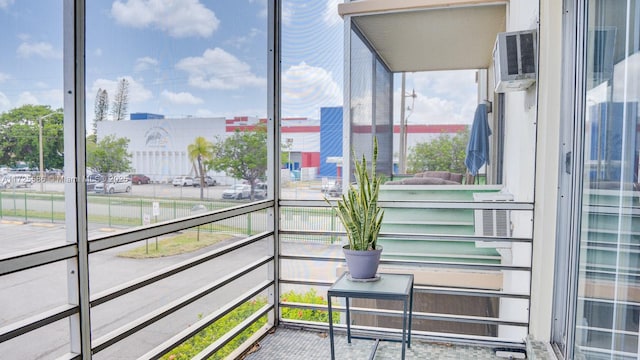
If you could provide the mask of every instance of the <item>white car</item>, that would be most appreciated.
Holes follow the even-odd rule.
[[[267,196],[267,184],[265,183],[259,183],[254,186],[254,199],[261,200],[261,199],[265,199]]]
[[[237,199],[237,200],[250,197],[251,189],[250,185],[242,184],[237,184],[231,188],[224,191],[222,197],[224,199]]]
[[[172,182],[173,186],[193,186],[194,182],[193,178],[189,176],[179,176],[175,178],[174,178]]]
[[[123,177],[119,179],[116,178],[112,179],[106,183],[106,193],[112,194],[118,192],[127,192],[125,193],[131,192],[132,184],[131,180],[126,177]],[[105,193],[105,182],[101,182],[94,185],[94,193]]]
[[[10,173],[0,177],[0,188],[14,188],[23,187],[27,188],[31,186],[34,182],[33,177],[29,174],[20,174]]]

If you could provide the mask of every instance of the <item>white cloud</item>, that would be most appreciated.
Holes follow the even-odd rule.
[[[123,1],[117,0],[112,4],[111,13],[119,24],[139,28],[153,27],[165,32],[171,36],[179,38],[192,36],[209,37],[216,31],[220,23],[214,12],[207,8],[197,0],[175,0],[171,1],[151,0],[131,0]]]
[[[112,102],[116,94],[118,81],[123,78],[127,79],[129,86],[129,103],[132,104],[141,103],[152,98],[153,96],[150,90],[146,89],[143,84],[137,81],[130,76],[124,76],[115,80],[103,79],[99,79],[95,80],[88,95],[91,101],[95,100],[95,95],[99,89],[106,89],[110,100]]]
[[[62,58],[62,53],[54,49],[50,43],[41,42],[37,43],[32,43],[24,42],[19,45],[17,52],[18,56],[22,58],[28,58],[32,56],[38,56],[44,58]]]
[[[104,51],[100,48],[96,48],[93,53],[94,53],[94,55],[99,57],[102,56],[103,52]]]
[[[11,103],[7,96],[4,93],[0,92],[0,112],[8,111],[11,107]]]
[[[0,7],[1,9],[5,9],[7,8],[14,3],[14,0],[0,0]]]
[[[294,16],[294,13],[293,4],[286,2],[282,4],[281,15],[281,20],[284,25],[290,25]]]
[[[49,105],[53,108],[62,108],[64,101],[64,93],[62,89],[47,89],[49,90],[39,91],[39,96],[43,101],[45,103]]]
[[[136,59],[136,64],[134,68],[135,71],[138,72],[144,71],[152,68],[158,65],[158,60],[155,59],[150,57],[144,57]]]
[[[268,10],[267,5],[268,7],[268,1],[266,0],[249,0],[249,3],[253,4],[254,3],[260,4],[261,8],[258,14],[258,17],[263,18],[267,18],[268,16]]]
[[[475,78],[476,70],[461,70],[457,71],[436,71],[407,74],[407,83],[412,82],[416,89],[432,94],[436,94],[448,98],[464,99],[470,96],[477,96],[477,86],[475,82]]]
[[[0,83],[1,83],[9,79],[10,79],[10,75],[9,74],[1,73],[0,74]]]
[[[176,68],[184,71],[189,74],[189,84],[195,87],[205,89],[237,89],[243,87],[257,87],[266,85],[266,79],[258,76],[252,73],[250,65],[240,60],[233,55],[219,48],[205,50],[201,57],[188,57],[181,60],[176,64]]]
[[[34,105],[39,105],[40,103],[36,96],[34,95],[30,92],[26,91],[21,93],[18,98],[16,105],[18,107],[29,104]]]
[[[234,37],[225,42],[225,43],[238,49],[242,48],[245,45],[254,39],[257,35],[261,33],[260,29],[255,28],[251,28],[248,33],[248,34],[241,36]]]
[[[472,122],[477,102],[477,86],[475,82],[475,70],[466,70],[464,71],[444,71],[407,74],[407,86],[405,90],[409,94],[414,88],[417,96],[413,103],[413,111],[407,111],[404,116],[409,116],[408,123],[413,124],[468,124]],[[400,108],[400,93],[401,89],[397,88],[394,97],[394,112],[399,120]],[[411,98],[406,98],[405,106],[410,107],[412,102]]]
[[[323,15],[323,19],[327,26],[332,26],[339,23],[341,24],[343,22],[342,18],[338,15],[338,4],[343,2],[339,0],[327,0],[325,9]]]
[[[281,22],[285,25],[290,25],[294,13],[293,8],[293,4],[287,1],[282,3],[281,4]],[[268,0],[249,0],[249,3],[256,3],[262,6],[257,16],[265,19],[268,17]]]
[[[174,104],[183,105],[194,105],[203,103],[203,99],[197,97],[187,92],[181,92],[177,93],[171,92],[167,90],[162,90],[161,96],[169,102]]]
[[[282,100],[283,116],[301,116],[318,117],[320,107],[331,106],[338,106],[343,103],[342,88],[333,79],[332,73],[323,68],[311,66],[302,61],[300,64],[292,66],[282,73]]]
[[[198,117],[215,117],[220,116],[220,113],[219,112],[217,113],[207,109],[198,109],[196,112],[195,116]]]
[[[281,3],[281,11],[280,18],[283,24],[287,25],[291,24],[291,20],[293,17],[293,4],[289,1],[285,1]],[[258,13],[258,17],[265,19],[269,16],[269,9],[266,7],[269,5],[267,0],[249,0],[249,4],[257,4],[261,5],[260,11]]]

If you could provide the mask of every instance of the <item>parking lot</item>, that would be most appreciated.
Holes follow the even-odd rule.
[[[193,199],[199,199],[200,195],[200,188],[192,186],[174,186],[170,184],[162,183],[153,183],[140,185],[132,184],[130,192],[116,193],[117,196],[131,197],[152,198]],[[323,200],[323,195],[320,180],[312,182],[292,182],[282,188],[282,198],[296,200]],[[35,182],[28,187],[10,188],[1,189],[4,192],[26,192],[35,193],[39,192],[52,193],[64,193],[64,182],[60,181],[48,181],[43,183]],[[207,186],[203,188],[203,196],[205,200],[218,200],[223,199],[223,192],[242,182],[238,181],[236,184],[224,185]],[[266,186],[261,189],[257,189],[258,193],[266,193]],[[94,194],[95,192],[89,190],[88,194]],[[246,198],[242,201],[247,201]]]

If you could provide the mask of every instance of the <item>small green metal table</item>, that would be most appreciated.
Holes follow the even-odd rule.
[[[378,274],[380,280],[368,282],[354,281],[348,279],[348,271],[340,276],[332,286],[328,290],[327,294],[329,317],[329,331],[331,351],[331,360],[335,359],[334,337],[333,330],[333,317],[331,301],[331,297],[345,297],[346,307],[347,339],[350,344],[352,338],[363,338],[351,336],[351,324],[349,300],[351,298],[382,299],[387,300],[396,300],[403,301],[402,344],[402,359],[405,359],[406,347],[410,348],[413,299],[413,290],[414,278],[413,274],[388,274],[384,273]],[[371,357],[372,359],[375,355],[379,339],[374,339],[376,341]],[[397,341],[399,340],[385,339],[389,341]],[[373,339],[366,336],[365,339]]]

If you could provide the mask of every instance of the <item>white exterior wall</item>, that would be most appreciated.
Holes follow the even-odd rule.
[[[509,5],[507,31],[538,29],[538,82],[526,91],[508,92],[505,96],[504,173],[503,181],[506,191],[514,195],[516,201],[535,202],[535,214],[512,212],[513,237],[528,236],[533,232],[533,248],[528,244],[513,244],[511,256],[504,259],[513,265],[531,266],[535,271],[531,273],[531,289],[526,288],[530,275],[523,272],[504,274],[503,291],[522,293],[532,292],[530,304],[519,300],[501,299],[500,318],[507,320],[527,320],[520,317],[529,309],[530,334],[537,339],[549,342],[551,329],[553,285],[559,156],[560,103],[561,75],[562,1],[553,0],[512,0]],[[507,326],[499,326],[499,336],[522,339],[527,335],[523,330]]]
[[[281,134],[281,140],[283,147],[284,151],[288,151],[286,147],[287,145],[287,139],[292,139],[292,142],[290,151],[298,153],[307,152],[320,152],[320,132],[310,133],[295,133],[285,132]]]
[[[99,140],[109,135],[128,138],[130,141],[128,149],[132,156],[132,173],[142,173],[150,177],[152,181],[164,182],[178,175],[194,175],[193,166],[189,160],[187,152],[188,145],[192,143],[197,136],[204,136],[208,141],[213,141],[216,136],[226,137],[225,118],[199,118],[165,119],[110,121],[99,122],[97,132]],[[220,182],[224,182],[224,174],[211,172],[209,173]]]
[[[511,217],[514,237],[533,235],[533,247],[528,244],[513,244],[510,256],[503,259],[512,265],[531,266],[536,271],[529,274],[522,272],[504,273],[503,290],[507,292],[526,293],[531,292],[531,302],[514,299],[501,299],[500,318],[506,320],[528,320],[521,317],[529,310],[530,332],[537,339],[549,341],[551,327],[556,211],[557,202],[560,96],[560,83],[562,2],[551,0],[536,1],[530,0],[512,0],[508,8],[507,31],[538,29],[538,82],[526,91],[509,92],[505,93],[504,176],[505,190],[514,195],[516,201],[535,202],[535,214],[512,212]],[[524,339],[528,334],[522,329],[506,326],[499,326],[499,336],[514,339]],[[526,287],[530,280],[531,288]],[[539,28],[539,17],[542,23]]]
[[[555,266],[556,227],[560,161],[561,157],[559,153],[560,143],[562,68],[562,34],[563,8],[562,1],[552,0],[540,0],[539,63],[539,76],[537,156],[535,183],[535,201],[536,205],[533,244],[532,267],[537,270],[532,273],[530,320],[530,334],[538,340],[549,341],[551,336],[553,290]]]

